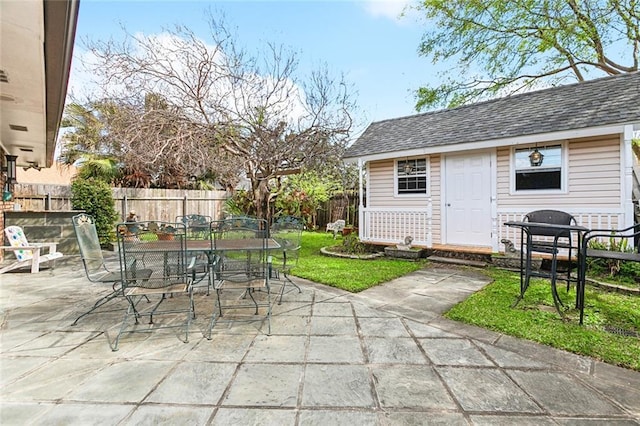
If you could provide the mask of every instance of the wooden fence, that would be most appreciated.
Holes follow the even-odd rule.
[[[154,189],[118,188],[112,188],[116,209],[123,222],[130,210],[135,210],[139,220],[173,221],[178,216],[189,214],[199,214],[211,216],[215,220],[223,217],[224,205],[229,195],[226,191]],[[50,210],[65,211],[72,210],[71,203],[71,189],[68,185],[15,184],[14,201],[23,211],[41,211]]]
[[[123,222],[130,211],[134,209],[139,220],[173,221],[178,216],[189,214],[201,214],[210,216],[214,219],[220,219],[224,217],[224,205],[230,194],[224,191],[155,189],[112,188],[116,209]],[[15,184],[13,200],[21,211],[67,211],[72,210],[70,185]],[[315,225],[321,230],[328,223],[342,218],[350,225],[358,226],[358,199],[357,192],[351,192],[334,198],[324,203],[317,212]]]

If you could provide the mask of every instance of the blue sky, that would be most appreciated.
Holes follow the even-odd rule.
[[[207,10],[223,13],[228,27],[235,29],[240,44],[253,51],[268,42],[289,47],[298,54],[300,71],[309,70],[325,63],[333,73],[343,73],[355,87],[357,100],[365,125],[371,122],[415,113],[413,91],[434,79],[435,71],[429,60],[418,56],[417,49],[426,24],[415,17],[397,18],[407,0],[381,1],[377,0],[277,1],[182,1],[150,0],[127,1],[81,0],[76,39],[76,54],[82,53],[82,40],[86,38],[103,40],[112,37],[122,37],[121,23],[131,33],[155,34],[175,24],[186,25],[206,41],[208,32],[205,16]],[[74,86],[74,73],[72,72],[70,86]]]

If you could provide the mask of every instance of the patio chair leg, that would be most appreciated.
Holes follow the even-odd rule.
[[[282,286],[280,291],[280,295],[278,304],[281,305],[283,297],[283,296],[285,292],[286,283],[288,282],[296,288],[297,288],[299,293],[303,292],[302,291],[300,287],[289,278],[288,274],[284,273],[284,278]]]
[[[77,317],[71,326],[77,325],[78,321],[89,314],[93,313],[93,311],[119,296],[119,291],[121,290],[117,290],[107,295],[106,295],[97,301],[95,303],[91,309]]]

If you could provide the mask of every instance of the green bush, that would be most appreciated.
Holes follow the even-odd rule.
[[[71,187],[72,197],[71,195],[72,208],[75,210],[83,210],[95,219],[96,228],[100,242],[103,246],[115,240],[115,225],[118,219],[118,215],[115,209],[114,202],[110,186],[103,181],[92,179],[77,179],[72,182]]]

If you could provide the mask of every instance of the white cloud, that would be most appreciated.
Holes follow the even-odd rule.
[[[405,7],[412,2],[409,0],[366,0],[364,3],[365,10],[374,17],[378,17],[387,18],[393,20],[398,20]]]

